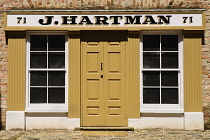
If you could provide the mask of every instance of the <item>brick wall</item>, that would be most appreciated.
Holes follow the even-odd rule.
[[[206,25],[207,27],[205,33],[205,45],[203,45],[202,50],[202,84],[203,102],[204,118],[205,126],[206,128],[210,128],[210,8],[206,11],[208,11],[206,14]]]
[[[205,34],[205,43],[202,48],[202,69],[203,75],[202,73],[203,85],[203,105],[205,116],[205,126],[210,128],[210,0],[0,0],[0,85],[0,89],[1,97],[0,95],[1,109],[1,118],[0,122],[3,127],[5,126],[5,113],[7,109],[6,101],[7,97],[7,56],[7,49],[5,37],[5,34],[2,28],[3,22],[3,10],[8,9],[93,9],[97,10],[120,9],[146,9],[151,8],[164,9],[183,8],[181,9],[187,8],[191,9],[192,8],[203,8],[207,9],[207,15],[206,19],[207,27]]]

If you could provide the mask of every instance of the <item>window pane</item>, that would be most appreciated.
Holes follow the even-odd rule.
[[[49,88],[48,90],[49,94],[48,95],[49,97],[48,102],[51,103],[65,103],[65,88]]]
[[[143,53],[143,67],[146,68],[160,68],[160,53]]]
[[[30,103],[47,103],[47,88],[30,88]]]
[[[65,66],[65,53],[50,53],[48,54],[49,58],[49,68],[63,68],[64,70]]]
[[[47,53],[31,53],[30,56],[30,67],[33,68],[47,68]]]
[[[162,53],[162,62],[161,60],[162,64],[162,68],[178,68],[178,53]]]
[[[48,81],[48,85],[51,86],[65,86],[65,72],[61,72],[63,71],[59,72],[48,72],[48,79],[49,77]]]
[[[33,86],[47,86],[47,72],[39,71],[32,71],[31,74],[30,85]]]
[[[178,89],[176,88],[164,88],[160,89],[162,90],[161,96],[161,100],[162,104],[178,104]]]
[[[163,71],[165,72],[161,72],[161,85],[164,86],[178,86],[178,72],[168,71],[169,72]]]
[[[162,35],[161,38],[161,47],[162,51],[178,51],[178,35]]]
[[[34,51],[46,51],[47,49],[47,36],[45,35],[31,35],[31,39],[30,43],[31,49],[29,50]]]
[[[143,38],[143,51],[159,51],[160,49],[160,35],[144,35]]]
[[[143,72],[143,86],[160,86],[160,72]]]
[[[143,103],[146,104],[159,104],[160,102],[160,89],[158,88],[144,88],[143,91]]]
[[[49,35],[48,38],[49,38],[49,42],[47,43],[49,43],[49,47],[48,50],[51,51],[65,51],[65,36],[63,35]]]

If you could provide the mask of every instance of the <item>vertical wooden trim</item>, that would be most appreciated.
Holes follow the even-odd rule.
[[[5,30],[7,27],[7,13],[4,12],[3,14],[4,18],[4,22],[3,27]]]
[[[206,27],[206,13],[205,10],[202,14],[202,25],[205,31]]]
[[[26,37],[25,33],[21,34],[11,34],[7,35],[8,43],[8,88],[8,101],[7,106],[8,106],[7,110],[10,111],[24,111],[25,109],[26,83]]]
[[[184,32],[184,111],[187,112],[202,112],[202,82],[202,74],[201,55],[201,48],[202,42],[203,32],[197,32],[193,31],[195,32]]]
[[[80,92],[81,84],[80,79],[81,81],[80,74],[81,73],[80,66],[80,48],[81,50],[80,43],[80,32],[69,32],[69,59],[68,57],[69,69],[68,67],[69,75],[68,79],[69,81],[69,89],[68,93],[69,97],[68,110],[68,117],[71,118],[80,118]]]
[[[126,85],[128,88],[127,87],[126,97],[128,101],[127,102],[127,106],[128,118],[139,118],[140,116],[140,79],[139,75],[140,65],[140,51],[139,53],[140,45],[140,39],[139,32],[128,32],[128,42],[126,48]]]

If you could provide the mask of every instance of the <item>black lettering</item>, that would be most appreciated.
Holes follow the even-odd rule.
[[[20,24],[22,19],[23,19],[23,22],[21,23],[26,24],[26,17],[21,18],[23,17],[17,17],[17,24]]]
[[[24,19],[23,23],[26,24],[26,17],[22,18]]]
[[[39,19],[39,23],[42,25],[50,25],[52,22],[52,18],[53,20],[54,16],[45,16],[46,20],[45,24],[43,19]]]
[[[61,17],[63,21],[62,25],[68,25],[68,24],[72,25],[76,25],[77,24],[76,21],[77,16],[63,16]],[[71,23],[68,23],[69,22]]]
[[[158,24],[165,24],[163,23],[167,24],[170,24],[170,17],[172,16],[158,16]]]
[[[187,17],[183,17],[183,23],[186,23],[186,20],[189,18]]]
[[[20,24],[20,22],[22,18],[23,17],[17,17],[17,21],[18,19],[17,23]]]
[[[121,17],[123,16],[110,16],[110,19],[114,18],[114,22],[111,24],[120,24],[118,20],[123,18]]]
[[[152,16],[145,16],[145,22],[144,20],[143,24],[157,24],[157,21],[156,23]]]
[[[190,17],[190,19],[189,23],[193,23],[193,17]]]
[[[88,16],[82,16],[82,20],[80,21],[79,25],[84,25],[82,24],[86,23],[86,25],[92,25],[93,24],[90,20]]]
[[[95,16],[96,20],[95,25],[100,25],[105,24],[103,25],[108,25],[110,23],[107,23],[108,18],[105,16]],[[104,19],[101,19],[102,18]]]
[[[125,16],[126,20],[125,24],[141,24],[140,19],[142,16],[134,16],[134,18],[131,16]],[[135,21],[135,22],[134,23],[134,21]]]

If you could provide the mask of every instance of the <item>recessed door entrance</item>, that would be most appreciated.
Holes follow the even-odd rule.
[[[82,56],[82,64],[81,62],[82,70],[82,83],[81,114],[81,126],[127,126],[127,122],[125,104],[126,106],[125,97],[126,93],[125,76],[125,48],[127,37],[126,32],[122,31],[83,31],[81,40]]]

